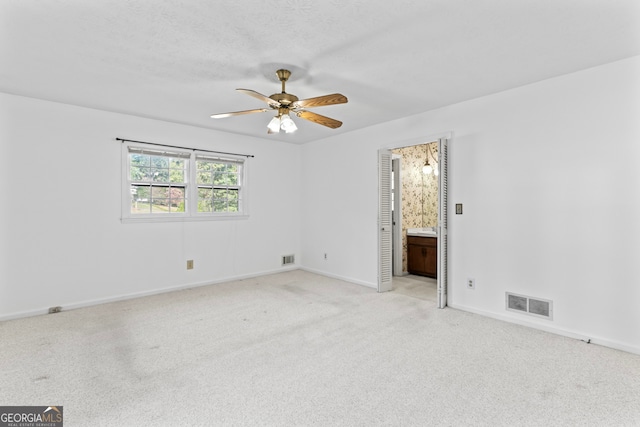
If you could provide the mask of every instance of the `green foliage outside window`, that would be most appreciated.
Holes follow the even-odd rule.
[[[185,212],[185,193],[186,163],[185,159],[131,153],[130,158],[130,180],[136,183],[131,185],[132,201],[131,213],[164,213]]]
[[[217,161],[206,161],[200,160],[196,162],[196,172],[198,188],[198,212],[239,212],[239,177],[241,166],[235,163],[229,163]]]
[[[168,153],[157,155],[131,150],[129,154],[129,175],[131,198],[130,214],[181,213],[186,212],[187,202],[190,196],[197,197],[197,213],[236,213],[241,211],[241,193],[243,163],[232,160],[197,157],[186,158],[180,153],[174,153],[175,157]],[[194,188],[187,188],[191,178],[189,168],[195,166],[195,183]]]

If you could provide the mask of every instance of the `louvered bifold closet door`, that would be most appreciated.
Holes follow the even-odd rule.
[[[439,210],[438,215],[439,223],[437,256],[438,270],[438,308],[444,308],[447,304],[448,280],[448,187],[448,140],[443,138],[438,141],[439,168],[438,199]]]
[[[390,150],[380,150],[379,153],[379,250],[379,265],[378,292],[384,292],[392,290],[392,186],[392,155]]]

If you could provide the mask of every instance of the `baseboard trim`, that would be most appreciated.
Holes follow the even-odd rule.
[[[60,304],[62,308],[62,311],[66,311],[103,304],[155,295],[165,293],[187,289],[195,288],[257,277],[267,275],[280,273],[299,269],[299,266],[293,265],[276,269],[228,277],[206,281],[189,283],[127,294],[123,294],[110,297],[96,299],[64,304]],[[5,321],[48,314],[49,307],[2,315],[0,315],[0,321]]]
[[[305,271],[335,279],[341,280],[347,282],[356,284],[370,288],[376,289],[378,288],[377,284],[356,279],[344,276],[338,275],[315,269],[306,267],[301,267],[298,269]]]
[[[509,316],[477,309],[462,305],[454,304],[448,304],[449,307],[460,310],[511,323],[540,330],[558,335],[583,341],[589,343],[627,352],[640,355],[640,347],[634,346],[600,337],[586,334],[582,332],[530,322],[526,320],[519,319]]]

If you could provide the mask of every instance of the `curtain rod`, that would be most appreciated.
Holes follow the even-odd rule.
[[[254,155],[234,153],[210,150],[196,149],[188,147],[169,145],[149,142],[134,140],[120,138],[116,138],[117,141],[126,142],[130,142],[147,144],[157,146],[172,148],[186,149],[188,150],[213,153],[219,154],[223,154],[241,156],[249,158],[254,158]]]

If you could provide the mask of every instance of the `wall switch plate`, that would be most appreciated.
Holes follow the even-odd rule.
[[[475,279],[471,278],[468,278],[466,284],[467,289],[475,289]]]
[[[456,214],[461,215],[463,212],[463,204],[459,203],[455,205],[456,210]]]
[[[192,260],[187,260],[187,264],[186,266],[187,270],[190,270],[194,268],[194,261]]]

